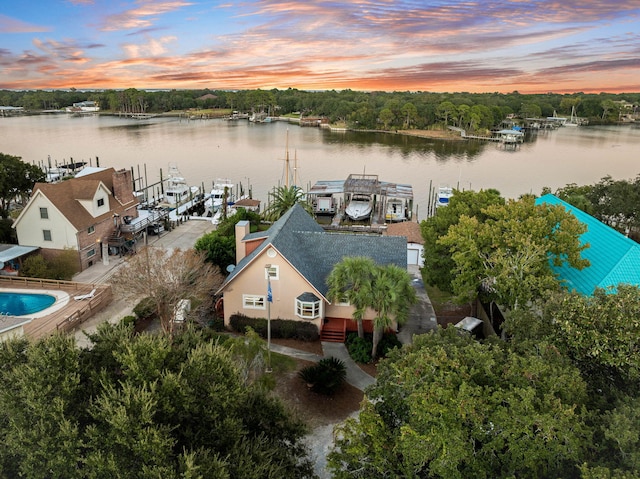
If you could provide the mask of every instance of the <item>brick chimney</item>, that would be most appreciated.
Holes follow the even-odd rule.
[[[135,199],[133,192],[133,183],[131,170],[123,169],[113,173],[113,195],[122,205],[126,205],[134,201]]]
[[[235,232],[236,254],[236,265],[247,255],[246,246],[243,240],[250,232],[250,222],[247,220],[243,220],[238,222],[235,226]]]

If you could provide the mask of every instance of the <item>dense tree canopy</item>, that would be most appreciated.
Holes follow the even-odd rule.
[[[292,419],[280,403],[254,384],[246,382],[230,350],[205,340],[192,330],[182,333],[172,344],[165,336],[135,335],[125,326],[113,326],[105,323],[92,337],[94,348],[80,350],[72,338],[56,336],[34,343],[18,339],[0,344],[0,436],[3,446],[0,450],[0,478],[53,478],[204,478],[273,479],[314,477],[302,440],[305,429],[302,424]]]
[[[336,478],[408,477],[417,478],[506,478],[573,477],[584,459],[591,443],[591,432],[581,411],[586,399],[586,387],[578,371],[559,355],[554,348],[543,345],[537,350],[522,355],[511,351],[506,343],[498,341],[482,344],[459,332],[454,328],[416,337],[412,346],[396,350],[378,365],[377,382],[367,390],[367,399],[357,419],[350,419],[337,428],[335,446],[329,457],[329,464]]]
[[[313,117],[323,116],[356,129],[422,129],[437,126],[455,125],[470,130],[484,130],[497,126],[511,113],[524,117],[547,117],[555,114],[569,116],[574,105],[579,116],[588,118],[591,123],[616,123],[623,109],[621,101],[637,106],[640,102],[640,93],[613,94],[609,93],[593,94],[576,93],[572,94],[470,93],[466,92],[446,93],[414,92],[358,92],[350,90],[304,91],[295,89],[230,91],[224,90],[187,90],[147,91],[131,88],[117,91],[111,90],[88,92],[72,91],[0,91],[0,105],[21,106],[29,110],[58,109],[83,100],[97,101],[102,110],[116,112],[144,112],[151,113],[204,109],[223,111],[271,111],[272,115],[300,114]]]
[[[637,352],[640,339],[640,287],[621,284],[617,287],[616,291],[597,289],[592,296],[584,296],[574,292],[570,293],[554,294],[547,296],[542,311],[533,311],[509,318],[505,324],[505,328],[517,343],[548,341],[556,345],[562,353],[569,357],[580,370],[592,389],[614,397],[620,392],[632,395],[640,393],[640,357]]]
[[[579,186],[575,184],[570,184],[557,190],[556,195],[576,207],[590,214],[602,222],[616,229],[624,234],[636,233],[640,232],[640,175],[632,180],[615,180],[608,176],[604,177],[597,184]]]
[[[461,301],[471,301],[479,294],[487,301],[494,301],[510,310],[515,309],[541,297],[546,291],[557,289],[560,285],[551,267],[551,263],[558,266],[566,264],[579,269],[589,266],[589,262],[581,257],[581,252],[589,246],[581,243],[580,236],[585,230],[585,226],[563,207],[559,205],[536,205],[533,196],[527,196],[517,200],[511,200],[503,205],[491,205],[481,211],[486,217],[482,222],[477,217],[461,216],[457,224],[450,227],[446,235],[439,238],[437,242],[448,248],[455,267],[455,276],[452,282],[453,290]]]
[[[455,190],[447,207],[438,209],[435,215],[421,222],[421,231],[424,242],[424,263],[423,274],[427,283],[438,288],[443,291],[453,292],[452,282],[455,276],[455,265],[447,246],[438,242],[439,238],[447,234],[450,227],[458,223],[462,216],[475,217],[482,222],[487,218],[482,209],[493,204],[504,204],[504,200],[497,190],[490,189],[477,192],[469,190],[465,191]]]

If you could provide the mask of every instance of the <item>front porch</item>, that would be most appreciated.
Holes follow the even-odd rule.
[[[347,332],[357,332],[357,322],[350,318],[340,318],[328,317],[323,320],[323,322],[320,333],[320,340],[327,342],[345,342]],[[363,321],[364,333],[373,333],[373,321]]]

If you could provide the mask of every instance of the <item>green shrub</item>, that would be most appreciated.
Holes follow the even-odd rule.
[[[372,361],[371,355],[373,344],[371,337],[371,335],[365,335],[365,338],[359,338],[357,333],[347,333],[346,346],[352,359],[359,363],[367,364]]]
[[[380,357],[386,357],[391,350],[395,348],[401,348],[402,344],[399,340],[395,334],[384,334],[378,346],[378,349]]]
[[[331,395],[335,393],[342,385],[346,379],[346,366],[342,361],[334,357],[322,358],[318,363],[303,368],[298,374],[301,380],[305,382],[312,391],[322,394]]]
[[[225,331],[224,318],[213,317],[215,318],[211,319],[207,322],[207,325],[211,330],[219,332]]]
[[[347,333],[346,346],[351,357],[356,362],[365,364],[371,362],[371,354],[373,343],[372,334],[367,333],[363,339],[359,338],[356,332]],[[386,357],[389,352],[394,348],[403,346],[402,345],[395,334],[384,334],[378,346],[379,358]]]
[[[136,316],[132,315],[128,315],[123,317],[120,321],[121,324],[128,326],[135,327],[136,321],[137,320]]]
[[[133,308],[133,312],[138,319],[146,319],[151,317],[156,314],[156,307],[154,303],[153,298],[147,297],[142,300]]]
[[[279,338],[294,339],[304,341],[315,341],[319,339],[319,333],[316,325],[312,323],[291,320],[277,319],[271,319],[271,338]],[[237,332],[244,333],[247,327],[250,327],[263,338],[267,338],[268,320],[264,318],[250,318],[242,314],[235,314],[230,317],[230,325],[232,329]]]

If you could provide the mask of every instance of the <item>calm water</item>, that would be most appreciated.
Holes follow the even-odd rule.
[[[507,198],[530,192],[538,194],[545,185],[554,189],[569,183],[592,184],[609,174],[616,179],[631,179],[640,173],[640,128],[631,126],[562,128],[555,131],[542,131],[515,150],[484,142],[447,142],[385,134],[331,132],[314,128],[303,128],[283,122],[256,125],[245,121],[156,119],[140,121],[112,117],[52,115],[0,118],[0,152],[19,156],[29,163],[46,162],[48,156],[61,164],[70,160],[95,162],[97,156],[101,166],[139,170],[143,176],[146,168],[147,183],[158,181],[160,168],[166,174],[169,163],[175,163],[189,182],[210,189],[215,178],[225,177],[252,187],[254,197],[266,203],[268,189],[284,182],[284,160],[288,146],[291,167],[297,164],[298,185],[306,186],[320,180],[342,180],[352,173],[376,174],[383,181],[412,184],[420,220],[426,215],[429,186],[447,185],[464,189],[496,188]]]

